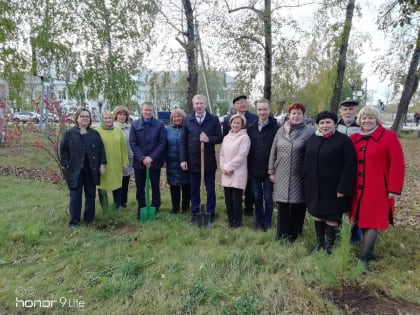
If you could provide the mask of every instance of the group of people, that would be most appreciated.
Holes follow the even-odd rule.
[[[402,192],[405,166],[402,148],[395,133],[383,128],[378,109],[366,106],[357,114],[358,102],[347,99],[340,104],[340,121],[335,113],[328,111],[320,112],[316,117],[317,129],[304,124],[306,107],[301,103],[292,103],[288,109],[288,120],[280,127],[271,114],[270,102],[264,98],[255,102],[256,114],[249,112],[247,98],[244,94],[233,98],[234,113],[225,117],[221,127],[218,117],[208,112],[206,96],[196,95],[193,99],[193,112],[187,115],[179,108],[171,112],[169,127],[153,117],[154,103],[146,102],[141,105],[141,117],[129,125],[129,110],[123,106],[116,107],[113,113],[103,110],[98,128],[91,128],[92,118],[89,109],[81,108],[75,114],[76,125],[65,132],[60,149],[63,172],[70,191],[70,226],[81,224],[82,191],[86,194],[83,221],[88,224],[94,220],[96,188],[102,208],[108,208],[108,191],[112,191],[115,210],[127,206],[127,195],[130,178],[134,173],[136,186],[137,216],[146,204],[145,193],[146,177],[150,176],[152,195],[151,205],[158,213],[161,205],[160,190],[161,169],[165,166],[172,202],[171,213],[186,212],[191,206],[192,222],[200,211],[200,184],[204,183],[206,194],[205,207],[212,223],[215,219],[216,197],[215,189],[217,162],[216,145],[221,144],[218,157],[229,228],[235,229],[241,226],[243,214],[252,215],[255,207],[255,228],[265,231],[271,228],[274,204],[278,207],[276,239],[294,242],[302,232],[306,211],[313,217],[317,242],[312,251],[324,250],[327,254],[331,254],[343,213],[348,213],[353,226],[352,242],[364,241],[360,259],[365,264],[375,257],[374,248],[378,230],[383,230],[393,223],[394,197]],[[241,208],[244,195],[245,209]],[[204,146],[204,159],[201,151]]]
[[[274,203],[278,208],[276,239],[294,242],[302,232],[306,211],[313,217],[317,242],[311,252],[323,250],[331,255],[343,214],[347,213],[353,223],[351,241],[356,244],[363,241],[360,260],[366,267],[370,260],[376,257],[374,247],[378,230],[383,230],[393,223],[395,196],[401,194],[404,178],[405,166],[402,148],[396,134],[383,128],[379,111],[373,107],[365,107],[357,113],[358,102],[348,98],[339,104],[340,120],[334,112],[326,111],[320,112],[316,118],[317,129],[305,124],[305,106],[301,103],[294,103],[289,106],[287,120],[280,128],[275,119],[270,116],[270,101],[262,99],[255,103],[256,117],[245,109],[246,96],[239,96],[233,101],[236,112],[225,118],[223,126],[224,137],[220,151],[220,166],[229,226],[235,228],[241,225],[242,213],[247,213],[248,205],[247,200],[248,186],[255,205],[256,227],[260,227],[265,231],[271,227],[273,208]],[[242,193],[245,194],[245,208],[242,212]]]

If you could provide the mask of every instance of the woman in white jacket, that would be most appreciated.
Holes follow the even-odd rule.
[[[250,147],[250,140],[245,129],[246,121],[245,117],[236,113],[230,119],[231,130],[229,132],[224,138],[220,150],[220,167],[222,175],[221,183],[224,188],[224,195],[229,224],[229,228],[236,228],[242,225],[242,194],[246,186],[248,174],[247,167],[247,157]]]

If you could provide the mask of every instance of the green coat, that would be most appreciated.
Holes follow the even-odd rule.
[[[128,159],[126,143],[123,131],[118,127],[114,125],[114,128],[111,130],[106,130],[100,127],[95,128],[99,133],[104,144],[106,157],[107,161],[105,174],[100,178],[100,184],[97,189],[110,190],[114,190],[119,188],[122,186],[123,166],[128,166]]]

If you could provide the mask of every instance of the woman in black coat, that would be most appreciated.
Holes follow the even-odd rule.
[[[82,192],[84,189],[85,195],[85,209],[83,217],[83,221],[87,224],[91,223],[94,219],[95,209],[96,185],[100,185],[100,175],[105,173],[106,156],[103,143],[99,134],[96,130],[90,128],[92,120],[90,111],[84,108],[81,108],[76,111],[75,116],[76,125],[65,132],[60,144],[60,154],[61,164],[66,182],[70,191],[70,217],[69,226],[76,226],[80,224],[82,201]]]
[[[305,197],[307,207],[310,214],[314,217],[317,242],[316,247],[311,251],[318,251],[324,247],[327,254],[331,254],[332,248],[334,244],[336,232],[336,228],[343,212],[348,211],[350,206],[351,197],[354,187],[356,171],[356,160],[355,151],[351,141],[347,136],[335,131],[335,126],[337,122],[337,117],[335,113],[325,111],[318,114],[316,121],[318,127],[314,135],[309,138],[307,144],[304,159],[304,175]]]

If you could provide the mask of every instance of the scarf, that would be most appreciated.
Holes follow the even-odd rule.
[[[302,128],[305,124],[303,120],[301,123],[295,124],[291,124],[290,120],[289,120],[284,123],[283,127],[286,133],[286,134],[290,134],[290,132],[296,129]]]
[[[101,116],[100,121],[100,127],[105,130],[113,130],[114,128],[114,124],[113,122],[111,126],[107,126],[103,121]]]
[[[316,129],[315,134],[317,136],[319,136],[325,139],[331,138],[335,133],[335,129],[332,129],[334,130],[326,134],[324,134],[318,129]]]
[[[115,121],[114,124],[120,128],[123,129],[129,128],[131,126],[127,123],[121,123],[117,121]]]
[[[376,127],[375,127],[371,130],[367,132],[362,131],[362,128],[359,129],[358,133],[363,136],[369,136],[374,133],[379,126],[378,124]]]

